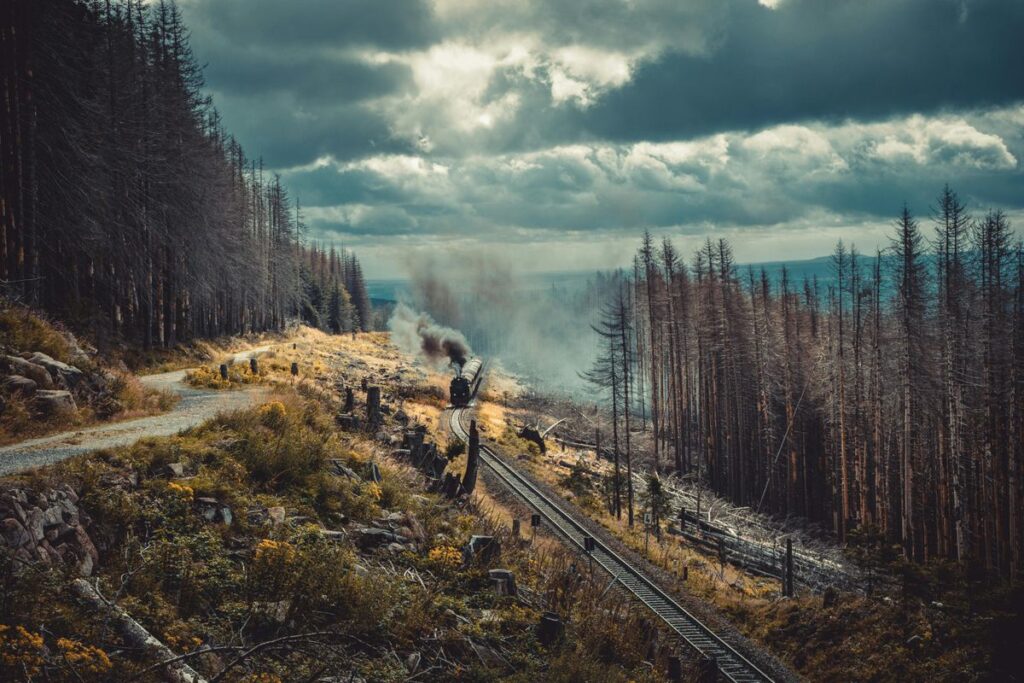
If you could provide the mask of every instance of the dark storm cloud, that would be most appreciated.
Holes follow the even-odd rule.
[[[810,120],[876,119],[898,114],[1001,104],[1024,99],[1024,3],[1017,0],[979,0],[958,3],[951,0],[783,0],[775,10],[750,2],[731,2],[728,19],[706,55],[670,52],[651,63],[642,65],[624,87],[610,91],[589,109],[568,114],[589,135],[615,140],[680,139],[726,130],[755,129],[780,122]]]
[[[237,96],[273,97],[289,93],[307,105],[330,105],[363,100],[395,93],[408,86],[410,79],[409,68],[399,64],[369,64],[363,61],[343,56],[304,55],[297,57],[283,57],[260,51],[247,50],[240,53],[226,51],[210,53],[208,66],[205,72],[207,81],[212,88]]]
[[[949,181],[972,206],[1024,210],[1024,134],[1024,0],[779,0],[772,9],[754,0],[515,0],[350,0],[182,0],[195,50],[226,126],[249,151],[277,171],[304,208],[312,237],[369,245],[423,245],[476,240],[518,245],[583,239],[592,250],[643,229],[693,236],[724,228],[755,239],[780,232],[797,241],[840,225],[852,226],[851,240],[889,222],[905,201],[925,216],[936,192]]]
[[[358,158],[376,154],[409,152],[412,148],[408,142],[394,137],[387,121],[359,103],[336,106],[311,106],[289,95],[262,98],[240,97],[214,91],[214,99],[230,130],[242,143],[249,154],[262,156],[267,166],[277,168],[303,165],[325,156],[332,156],[339,159]]]
[[[396,50],[404,50],[427,46],[438,38],[439,34],[429,2],[417,0],[289,0],[192,0],[185,4],[190,22],[204,24],[234,44],[258,46],[269,50],[292,47],[321,47],[334,48],[354,46]]]

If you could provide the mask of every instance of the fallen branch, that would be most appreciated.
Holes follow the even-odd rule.
[[[205,678],[186,664],[170,649],[150,633],[119,606],[108,601],[89,583],[84,579],[80,578],[73,581],[71,585],[73,592],[93,608],[114,622],[122,637],[133,646],[138,648],[151,657],[170,661],[164,667],[165,676],[174,683],[207,683]]]
[[[320,631],[286,636],[263,642],[257,644],[248,649],[226,665],[222,670],[209,681],[209,683],[218,683],[226,674],[230,670],[250,656],[263,649],[269,648],[283,643],[301,640],[306,640],[320,636],[339,635],[328,631]]]

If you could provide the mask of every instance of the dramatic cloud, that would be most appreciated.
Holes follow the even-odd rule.
[[[950,182],[977,207],[998,206],[1015,216],[1024,211],[1021,164],[1024,123],[1024,4],[1013,0],[575,0],[571,2],[467,0],[331,2],[327,0],[183,0],[194,47],[226,126],[285,180],[301,201],[313,236],[359,247],[373,276],[401,273],[400,253],[434,249],[490,248],[516,254],[533,268],[560,267],[570,249],[576,266],[623,265],[630,238],[645,228],[694,239],[713,231],[737,237],[740,258],[813,256],[841,234],[873,247],[904,200],[924,214],[943,183]]]

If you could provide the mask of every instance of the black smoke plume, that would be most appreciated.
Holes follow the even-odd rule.
[[[465,364],[471,352],[470,346],[460,331],[439,325],[427,313],[418,313],[405,304],[398,304],[388,324],[392,334],[392,341],[402,350],[409,353],[419,353],[432,362],[436,363],[446,360],[460,367]]]

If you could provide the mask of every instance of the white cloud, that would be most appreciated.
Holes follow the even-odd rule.
[[[918,165],[928,165],[939,164],[955,168],[987,170],[1010,170],[1017,167],[1017,159],[1000,135],[990,132],[983,132],[962,117],[948,117],[928,118],[918,115],[900,121],[866,125],[852,125],[848,127],[855,134],[866,138],[871,155],[882,161],[898,164],[912,162]]]

